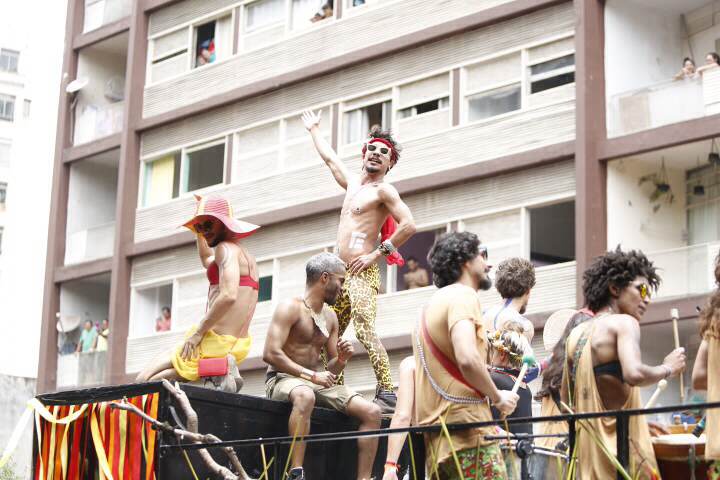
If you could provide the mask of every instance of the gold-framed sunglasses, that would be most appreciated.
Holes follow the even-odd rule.
[[[374,144],[367,144],[367,150],[370,152],[375,152],[377,151],[383,155],[389,155],[389,154],[391,150],[389,147],[385,146],[381,146]]]
[[[637,289],[641,296],[642,300],[649,300],[652,296],[650,288],[647,284],[643,283],[639,284],[634,284],[633,286]]]

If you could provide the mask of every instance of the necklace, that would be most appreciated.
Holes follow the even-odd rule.
[[[305,307],[309,310],[311,317],[315,325],[321,332],[324,336],[329,337],[329,333],[326,326],[325,317],[322,309],[320,313],[316,313],[310,306],[307,302],[306,298],[303,296],[303,303]]]

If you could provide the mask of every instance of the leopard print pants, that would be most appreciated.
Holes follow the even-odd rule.
[[[375,263],[366,270],[356,275],[347,275],[342,293],[333,307],[337,315],[339,324],[339,336],[342,336],[351,320],[358,340],[367,351],[379,386],[385,390],[393,391],[388,354],[376,334],[375,324],[377,309],[377,297],[380,285],[379,267]],[[338,384],[344,383],[342,374],[338,379]]]

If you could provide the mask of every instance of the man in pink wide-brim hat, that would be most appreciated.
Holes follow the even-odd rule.
[[[197,381],[201,376],[225,374],[218,371],[218,364],[207,360],[227,357],[231,369],[244,360],[250,351],[251,343],[249,328],[258,299],[259,282],[258,269],[255,259],[241,243],[241,239],[252,234],[261,227],[234,218],[232,208],[225,198],[213,195],[208,197],[196,197],[198,201],[195,216],[182,225],[196,234],[199,254],[209,282],[208,298],[206,311],[202,318],[186,333],[184,343],[164,355],[138,375],[137,381],[149,381],[163,379],[185,381]]]

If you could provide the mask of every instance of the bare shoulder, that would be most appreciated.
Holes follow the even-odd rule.
[[[394,199],[401,198],[396,188],[391,184],[384,182],[377,184],[377,189],[379,197],[384,200]]]
[[[296,298],[292,298],[280,301],[274,311],[273,320],[279,321],[279,322],[292,324],[296,322],[300,314],[300,301]]]
[[[632,333],[640,330],[637,319],[627,314],[613,314],[605,317],[605,322],[609,329],[619,333]]]

